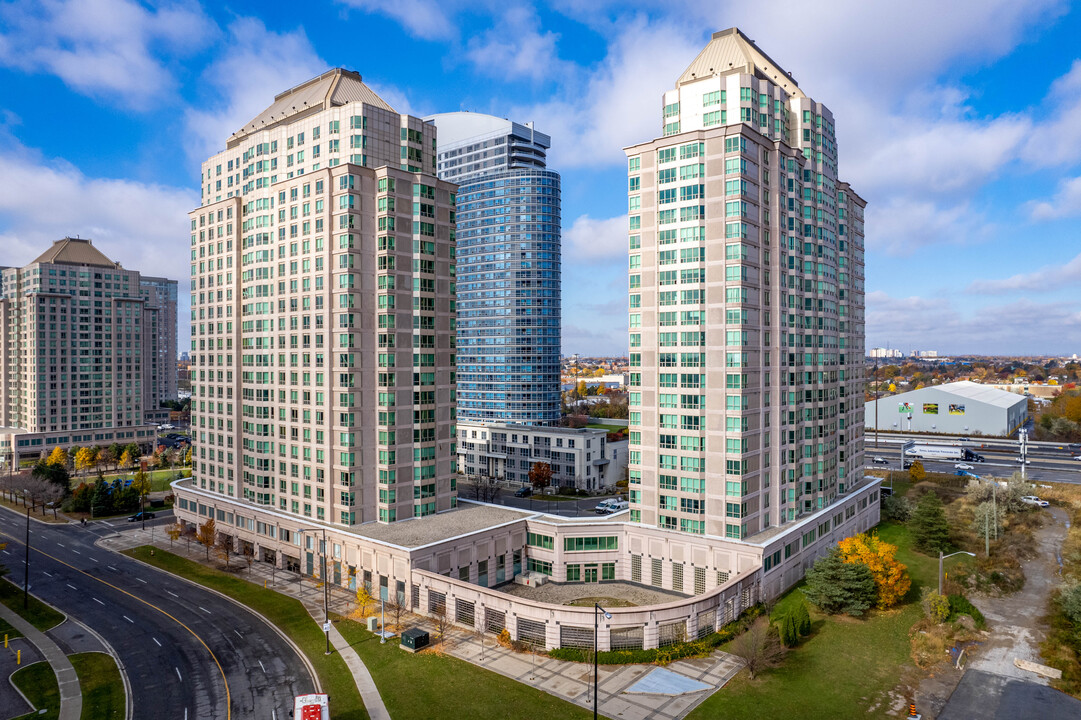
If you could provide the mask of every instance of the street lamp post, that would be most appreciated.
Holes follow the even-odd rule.
[[[297,532],[322,532],[323,536],[321,552],[321,569],[324,588],[324,630],[326,641],[326,646],[325,655],[331,655],[329,635],[329,589],[327,573],[326,553],[327,549],[326,528],[300,528]]]
[[[874,368],[875,394],[875,448],[878,449],[879,445],[879,407],[880,401],[879,396],[880,386],[878,380],[878,361],[876,360]]]
[[[612,615],[601,607],[598,603],[595,603],[594,617],[595,621],[594,626],[594,641],[593,656],[594,664],[593,683],[594,687],[593,700],[593,708],[594,720],[598,719],[598,635],[599,617],[598,612],[603,613],[605,619],[610,620]]]
[[[26,512],[26,522],[25,551],[24,580],[24,609],[28,609],[29,566],[30,548],[30,512],[31,508],[27,505]]]
[[[957,555],[963,554],[975,557],[975,554],[965,551],[960,551],[944,556],[940,549],[939,556],[938,581],[938,592],[941,596],[943,592],[943,560]]]
[[[1025,478],[1026,468],[1025,470],[1027,450],[1027,433],[1026,429],[1022,428],[1019,431],[1020,456],[1021,472],[1022,478]]]

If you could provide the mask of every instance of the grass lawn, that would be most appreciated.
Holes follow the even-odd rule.
[[[45,713],[40,714],[36,711],[20,717],[16,720],[27,720],[34,718],[53,720],[59,716],[60,702],[59,686],[55,675],[47,662],[42,661],[21,668],[11,675],[11,681],[22,693],[38,711],[45,709]]]
[[[937,560],[913,552],[906,527],[897,523],[883,522],[877,529],[881,538],[898,546],[898,559],[908,566],[913,585],[903,604],[892,610],[872,613],[863,619],[821,615],[811,606],[813,636],[790,652],[781,667],[761,673],[753,682],[742,672],[724,688],[710,697],[690,714],[691,719],[790,717],[811,720],[891,717],[885,693],[897,686],[905,669],[912,666],[908,631],[923,615],[918,601],[921,586],[936,583]],[[775,614],[800,601],[800,586],[796,586],[777,603]]]
[[[83,702],[81,716],[81,720],[123,720],[125,713],[125,693],[119,670],[113,658],[106,653],[89,652],[69,656],[79,678]]]
[[[167,491],[171,482],[186,469],[179,466],[173,469],[160,469],[147,472],[151,479],[151,492]],[[97,473],[72,477],[70,486],[74,489],[81,483],[85,482],[89,484],[97,481]],[[135,469],[124,472],[110,472],[102,474],[106,482],[111,482],[118,478],[130,478],[134,475]]]
[[[306,655],[318,674],[323,691],[333,697],[332,714],[333,720],[361,720],[368,717],[352,676],[339,654],[325,655],[325,638],[320,626],[308,613],[299,601],[221,571],[210,568],[160,549],[151,557],[148,545],[124,552],[130,556],[218,591],[260,613],[285,633]]]
[[[65,620],[65,616],[56,610],[31,595],[29,599],[28,608],[24,610],[23,605],[23,593],[22,588],[18,587],[8,580],[0,580],[0,601],[26,619],[35,627],[43,632],[59,624]],[[12,628],[3,632],[20,634]]]
[[[391,717],[395,720],[450,720],[460,718],[528,717],[532,720],[588,718],[591,712],[531,687],[450,656],[431,652],[412,654],[401,651],[397,637],[381,646],[379,638],[355,622],[337,617],[335,625],[361,658],[373,676]]]

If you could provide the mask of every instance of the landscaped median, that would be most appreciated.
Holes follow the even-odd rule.
[[[368,717],[352,674],[339,654],[325,655],[325,637],[319,625],[313,620],[300,601],[160,549],[151,555],[149,546],[141,546],[124,552],[129,556],[217,591],[250,608],[263,616],[281,630],[307,657],[318,675],[323,692],[329,694],[332,699],[332,717],[336,720],[361,720]]]

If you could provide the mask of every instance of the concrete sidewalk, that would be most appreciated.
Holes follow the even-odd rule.
[[[0,604],[0,617],[18,630],[41,653],[52,668],[58,681],[60,696],[59,720],[79,720],[82,712],[82,699],[80,685],[75,669],[67,656],[52,639],[5,605]]]
[[[655,665],[600,665],[598,687],[599,715],[630,720],[679,720],[736,675],[742,667],[742,660],[718,650],[707,658],[676,661],[667,666],[668,670],[709,685],[709,689],[696,692],[670,695],[626,691],[636,682],[655,669]],[[499,645],[490,633],[484,634],[483,645],[467,628],[453,626],[446,639],[445,653],[528,685],[592,711],[592,665],[558,660],[541,653],[519,653]],[[269,564],[257,562],[235,573],[238,577],[299,599],[320,626],[323,621],[323,590],[321,584],[288,571],[274,570]],[[369,713],[373,719],[390,719],[369,672],[355,652],[332,624],[330,635],[332,643],[351,669]],[[116,551],[150,543],[202,564],[207,564],[201,546],[193,545],[190,554],[182,541],[171,546],[163,532],[156,532],[151,543],[151,530],[130,529],[99,541],[99,545]],[[328,604],[331,613],[347,617],[357,609],[354,593],[331,584]],[[422,627],[431,633],[433,645],[437,642],[434,626],[426,616],[406,614],[404,624],[408,627]]]

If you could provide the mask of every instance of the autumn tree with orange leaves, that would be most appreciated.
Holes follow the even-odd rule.
[[[862,533],[842,540],[837,545],[844,563],[862,564],[868,567],[873,577],[877,593],[876,608],[886,609],[898,603],[908,593],[911,583],[906,566],[896,560],[897,546],[880,540],[877,534]]]

